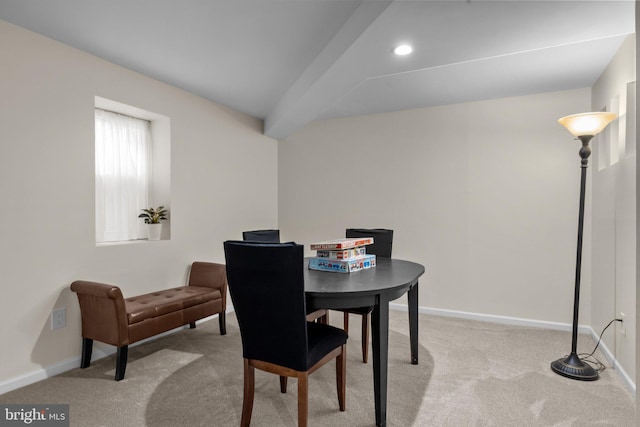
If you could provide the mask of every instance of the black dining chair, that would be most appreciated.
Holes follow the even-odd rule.
[[[336,371],[337,391],[340,411],[345,411],[346,377],[346,331],[326,324],[307,322],[304,285],[303,246],[293,243],[267,243],[236,241],[225,241],[224,246],[228,286],[238,322],[242,341],[244,364],[244,393],[241,426],[249,426],[253,409],[255,368],[281,376],[281,392],[286,392],[286,377],[296,377],[298,382],[298,426],[306,426],[308,417],[308,376],[329,361],[336,359]]]
[[[279,229],[266,229],[262,230],[243,231],[243,241],[263,242],[272,243],[280,243]],[[328,324],[329,320],[328,314],[328,310],[320,309],[307,314],[307,321],[317,321],[323,323]]]
[[[393,230],[387,229],[372,229],[348,228],[345,233],[345,237],[350,238],[373,237],[374,243],[366,246],[366,253],[370,254],[374,254],[378,257],[385,258],[391,258],[392,254]],[[344,329],[348,334],[349,322],[349,314],[357,314],[362,316],[362,359],[364,364],[368,362],[369,323],[370,315],[373,309],[372,305],[371,307],[362,307],[339,310],[344,312]]]
[[[248,241],[264,242],[275,243],[280,243],[280,237],[278,229],[266,229],[262,230],[243,231],[243,240]]]

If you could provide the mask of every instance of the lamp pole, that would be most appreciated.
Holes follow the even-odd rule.
[[[559,123],[566,127],[582,144],[579,153],[581,160],[581,175],[577,246],[575,279],[571,353],[565,357],[551,362],[551,369],[558,374],[569,378],[588,381],[597,380],[599,376],[598,371],[588,364],[581,360],[577,353],[578,324],[582,252],[586,182],[588,159],[591,154],[590,142],[594,136],[601,132],[617,115],[613,113],[603,112],[585,113],[568,116],[559,119]]]
[[[565,358],[559,359],[551,363],[551,367],[553,371],[559,374],[570,378],[582,380],[596,380],[599,376],[597,371],[590,365],[582,361],[577,354],[578,322],[579,314],[579,306],[581,271],[584,213],[586,186],[586,176],[588,161],[591,151],[589,144],[594,135],[586,135],[578,137],[583,144],[579,152],[581,159],[581,172],[580,193],[577,246],[575,278],[574,301],[572,332],[572,342],[570,355]]]

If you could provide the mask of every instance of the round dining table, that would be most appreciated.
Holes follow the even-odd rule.
[[[386,426],[387,398],[387,383],[389,320],[389,303],[407,293],[408,297],[409,328],[410,332],[411,364],[418,364],[418,278],[426,272],[424,266],[414,262],[397,259],[377,258],[375,267],[348,273],[322,271],[305,268],[304,273],[307,312],[320,309],[341,309],[363,307],[372,307],[371,324],[375,413],[376,426]],[[304,261],[308,264],[308,259]]]

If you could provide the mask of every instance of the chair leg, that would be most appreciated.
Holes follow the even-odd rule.
[[[342,351],[340,355],[336,358],[336,377],[337,391],[340,411],[345,411],[346,407],[346,403],[345,399],[346,395],[346,345],[342,345]]]
[[[308,372],[299,372],[297,377],[298,383],[298,427],[306,427],[308,419]]]
[[[254,396],[255,382],[255,371],[254,367],[250,366],[248,359],[244,359],[244,392],[242,414],[241,423],[241,427],[248,427],[250,424],[252,413]]]
[[[281,393],[286,393],[287,389],[288,376],[280,376],[280,385]]]
[[[368,363],[369,336],[369,320],[370,316],[368,313],[362,315],[362,357],[363,363]]]
[[[343,329],[348,335],[349,323],[349,313],[345,311],[344,313],[343,320]]]
[[[81,363],[80,367],[84,369],[90,366],[92,354],[93,343],[93,339],[83,338],[82,345],[82,354]]]
[[[223,310],[220,314],[219,312],[219,324],[220,334],[222,335],[226,335],[226,314]]]
[[[116,366],[115,381],[119,381],[123,379],[125,375],[127,361],[128,355],[128,346],[126,345],[117,348],[117,357]]]
[[[321,317],[320,317],[319,321],[321,324],[325,324],[328,325],[329,323],[329,309],[325,310],[325,314]]]

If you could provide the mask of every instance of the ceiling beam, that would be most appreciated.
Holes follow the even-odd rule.
[[[360,55],[346,55],[367,30],[384,12],[393,1],[363,1],[323,50],[298,78],[268,115],[265,120],[264,129],[265,135],[278,139],[283,139],[321,115],[332,103],[336,99],[356,85],[362,80],[363,67],[353,67],[353,59]]]

